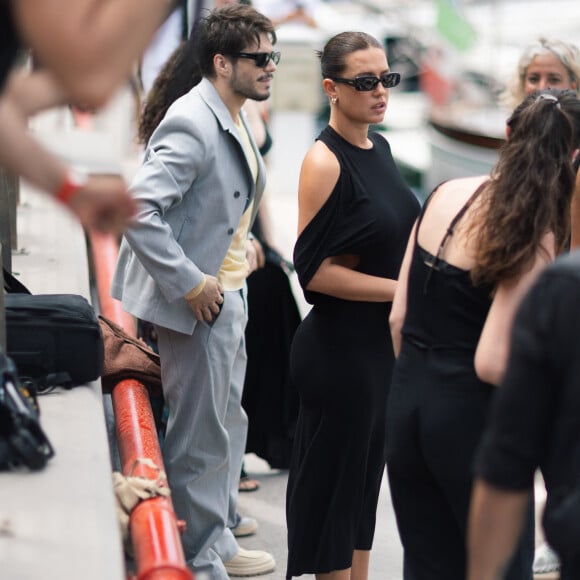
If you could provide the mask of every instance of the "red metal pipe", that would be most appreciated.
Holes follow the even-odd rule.
[[[95,230],[90,230],[89,235],[92,252],[93,266],[101,313],[108,318],[123,328],[131,335],[136,335],[136,326],[133,317],[123,309],[121,303],[110,296],[110,289],[113,275],[118,255],[118,244],[116,240],[112,235],[99,232]]]
[[[170,498],[159,497],[139,503],[131,514],[130,525],[138,580],[191,580],[194,576],[183,564],[184,559],[179,536],[179,523],[176,519]],[[112,394],[119,444],[119,451],[123,461],[123,474],[158,479],[159,470],[138,460],[145,458],[150,459],[159,469],[163,469],[162,459],[158,443],[156,430],[146,388],[136,380],[123,380],[115,386]]]
[[[194,576],[186,565],[179,534],[184,522],[178,521],[169,497],[157,497],[139,503],[130,515],[130,527],[138,580],[193,580]],[[112,398],[117,430],[119,450],[124,474],[158,479],[159,471],[140,460],[150,459],[160,470],[164,469],[157,433],[146,388],[136,380],[123,380],[113,388]],[[135,334],[134,320],[122,310],[120,303],[110,297],[110,286],[118,254],[118,243],[114,237],[89,230],[93,262],[101,311],[103,315],[121,326],[129,333]]]

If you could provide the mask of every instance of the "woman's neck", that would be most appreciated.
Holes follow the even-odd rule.
[[[364,149],[368,149],[372,148],[372,143],[368,137],[369,124],[355,124],[351,122],[342,122],[331,116],[331,118],[328,125],[344,139],[354,146]]]

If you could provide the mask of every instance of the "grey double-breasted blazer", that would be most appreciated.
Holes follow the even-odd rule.
[[[250,140],[258,161],[258,176],[255,184],[243,147],[239,133],[228,110],[211,82],[205,79],[173,104],[153,134],[147,146],[142,163],[130,187],[139,205],[136,221],[124,235],[112,284],[111,295],[122,302],[125,310],[137,317],[180,332],[192,334],[197,321],[184,296],[202,281],[203,274],[217,275],[244,211],[254,201],[252,221],[255,217],[265,183],[265,168],[257,147],[249,130]],[[248,128],[243,110],[242,122]]]

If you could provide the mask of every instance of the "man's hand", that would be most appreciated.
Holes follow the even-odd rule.
[[[84,227],[93,227],[101,232],[122,233],[129,224],[136,211],[137,206],[135,201],[127,190],[127,186],[122,178],[117,176],[106,176],[96,175],[89,177],[87,183],[68,201],[68,206],[79,219]]]
[[[265,263],[265,255],[261,243],[255,238],[246,240],[246,257],[249,264],[249,274],[260,268],[264,267]]]
[[[224,300],[223,293],[223,287],[215,277],[206,275],[206,279],[205,284],[201,292],[193,298],[185,298],[193,311],[197,320],[202,321],[211,322],[219,313]]]

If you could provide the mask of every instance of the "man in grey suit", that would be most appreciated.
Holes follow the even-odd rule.
[[[250,576],[270,572],[275,566],[273,557],[265,552],[240,549],[229,527],[234,526],[239,475],[245,446],[247,419],[240,404],[246,364],[244,331],[247,319],[246,278],[257,255],[248,236],[265,184],[265,168],[242,111],[245,99],[266,100],[270,94],[271,83],[280,55],[272,50],[276,37],[271,21],[251,7],[237,4],[214,11],[200,21],[194,40],[203,80],[173,104],[149,139],[143,163],[130,187],[140,207],[134,225],[124,234],[111,294],[134,316],[152,322],[157,330],[164,396],[170,413],[162,451],[177,516],[186,520],[187,530],[182,536],[186,559],[198,577],[225,580],[230,575]]]

